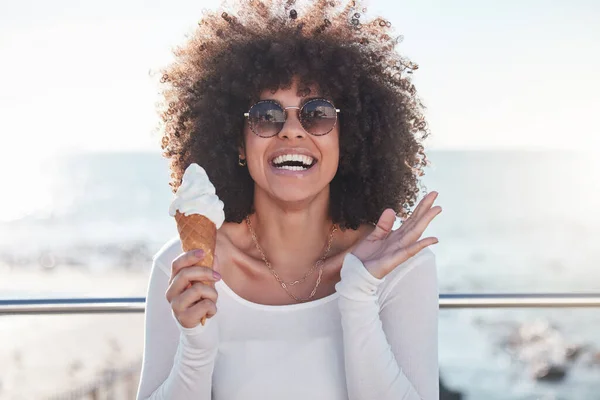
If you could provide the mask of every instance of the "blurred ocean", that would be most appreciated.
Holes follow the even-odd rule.
[[[428,153],[433,165],[427,169],[423,182],[428,191],[435,190],[440,193],[437,202],[445,209],[424,234],[439,237],[440,243],[432,248],[437,255],[440,293],[493,292],[600,292],[600,159],[589,154],[561,152],[469,151],[436,151]],[[48,158],[41,162],[0,170],[0,181],[7,190],[0,200],[0,265],[2,271],[41,267],[50,270],[56,265],[73,265],[96,270],[107,268],[150,268],[150,258],[166,240],[177,234],[174,222],[167,212],[171,197],[167,162],[157,153],[95,153]],[[470,399],[600,399],[600,309],[524,309],[440,310],[440,366],[446,384],[467,394]],[[568,364],[566,377],[556,382],[540,382],[529,377],[530,358],[555,352],[563,346],[588,346]],[[553,325],[559,333],[543,348],[519,353],[507,345],[518,329],[548,336]],[[19,294],[16,287],[14,293],[0,293],[2,297]]]

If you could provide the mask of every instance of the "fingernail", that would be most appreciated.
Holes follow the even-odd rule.
[[[204,255],[204,251],[202,250],[196,250],[194,253],[195,256],[198,257],[203,257]]]
[[[221,275],[218,272],[214,271],[213,270],[213,274],[214,278],[218,280],[221,279]]]

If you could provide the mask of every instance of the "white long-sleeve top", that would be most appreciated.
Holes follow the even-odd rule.
[[[341,271],[341,279],[335,286],[336,292],[326,297],[309,302],[287,305],[261,305],[238,296],[222,279],[214,285],[218,293],[217,314],[202,325],[189,329],[182,327],[175,318],[165,297],[173,259],[183,252],[179,238],[175,236],[154,255],[146,302],[144,356],[137,399],[172,400],[307,400],[435,400],[439,399],[438,346],[438,287],[435,255],[428,247],[397,267],[381,280],[372,276],[357,257],[350,253],[345,255]]]

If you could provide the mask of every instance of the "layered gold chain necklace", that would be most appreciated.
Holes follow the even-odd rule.
[[[330,250],[334,232],[337,231],[337,224],[333,225],[330,233],[327,247],[325,253],[301,279],[287,283],[282,280],[277,273],[271,266],[259,245],[254,231],[250,222],[249,216],[246,216],[246,221],[250,230],[254,243],[267,267],[286,292],[290,296],[297,302],[304,302],[309,300],[314,296],[322,278],[324,262],[325,259]],[[301,282],[303,282],[313,273],[316,268],[319,268],[319,273],[316,284],[309,297],[302,299],[296,296],[288,290],[288,286],[293,286]]]

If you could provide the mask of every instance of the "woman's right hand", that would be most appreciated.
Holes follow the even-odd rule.
[[[220,276],[215,276],[213,269],[198,265],[202,262],[203,254],[198,254],[196,249],[181,254],[172,263],[172,270],[168,288],[166,294],[166,298],[169,302],[175,316],[180,324],[185,328],[193,328],[200,324],[203,317],[210,318],[216,314],[217,310],[216,305],[218,294],[214,287],[213,282],[220,280]],[[210,286],[202,282],[211,282]],[[216,256],[213,264],[217,263]]]

